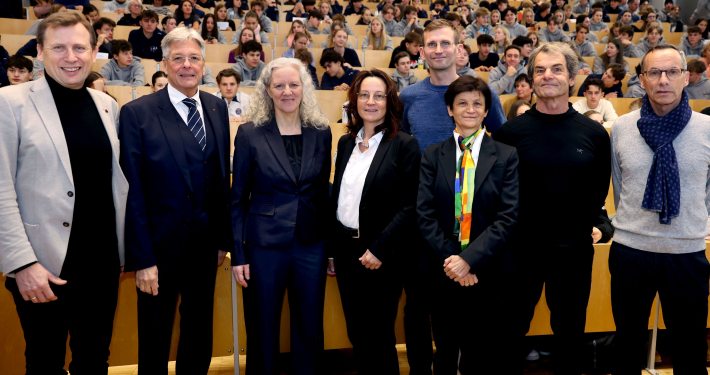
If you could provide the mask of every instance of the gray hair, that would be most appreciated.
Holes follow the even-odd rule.
[[[640,61],[641,70],[645,72],[645,66],[644,64],[645,60],[650,53],[662,50],[672,49],[679,53],[682,63],[682,69],[687,70],[687,63],[685,53],[677,47],[673,45],[669,44],[660,44],[650,48],[643,56]]]
[[[318,104],[312,79],[303,62],[294,58],[277,58],[266,65],[263,70],[255,86],[251,99],[251,103],[249,108],[244,115],[244,121],[249,122],[253,122],[255,127],[263,126],[269,122],[274,116],[274,106],[273,99],[268,95],[267,91],[270,87],[273,71],[281,67],[290,66],[296,69],[299,75],[302,85],[303,91],[299,111],[302,126],[307,127],[314,127],[318,129],[324,129],[329,126],[329,122],[326,116],[322,112]]]
[[[534,73],[536,58],[539,53],[554,54],[560,54],[564,56],[570,80],[574,81],[579,69],[578,55],[569,45],[563,42],[552,42],[541,45],[533,51],[529,58],[528,67],[528,75],[534,82]],[[574,96],[574,86],[569,88],[569,95]]]
[[[163,57],[166,61],[169,56],[172,43],[177,42],[182,43],[190,41],[194,41],[197,42],[201,50],[202,58],[205,59],[205,44],[204,40],[196,30],[186,27],[178,27],[174,29],[163,38],[161,45]]]
[[[143,5],[141,1],[142,0],[128,0],[128,4],[129,8],[131,4],[132,5],[135,1],[136,2],[141,6],[142,9]]]

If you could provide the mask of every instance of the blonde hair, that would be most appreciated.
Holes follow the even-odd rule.
[[[327,39],[327,43],[326,48],[330,48],[334,47],[334,43],[333,40],[337,31],[335,26],[337,26],[341,27],[339,28],[345,30],[345,25],[340,21],[336,20],[331,23],[330,28],[330,32]]]
[[[333,13],[332,8],[328,0],[323,0],[323,2],[322,0],[318,6],[318,10],[320,11],[320,7],[324,4],[325,4],[328,6],[329,12],[322,15],[327,16]]]
[[[385,29],[385,22],[380,16],[372,18],[372,19],[368,34],[369,43],[372,45],[374,50],[384,50],[387,43],[390,39]],[[375,40],[378,38],[374,34],[372,30],[372,22],[374,22],[377,21],[381,24],[381,35],[379,39],[379,45],[375,46]]]
[[[497,51],[500,46],[498,42],[496,41],[495,40],[495,33],[497,30],[501,30],[505,35],[505,39],[502,48],[504,49],[508,47],[511,43],[510,32],[504,27],[500,26],[496,26],[495,28],[494,26],[494,40],[495,46]]]
[[[263,70],[257,82],[252,95],[250,108],[245,112],[244,119],[247,122],[253,122],[255,127],[262,126],[270,122],[274,115],[275,110],[273,100],[268,94],[272,77],[273,71],[279,68],[290,66],[296,69],[299,75],[303,89],[299,112],[302,126],[307,127],[313,127],[319,129],[324,129],[328,127],[329,123],[327,118],[323,113],[318,104],[312,79],[305,65],[300,60],[293,58],[285,58],[281,57],[274,60],[267,64]]]

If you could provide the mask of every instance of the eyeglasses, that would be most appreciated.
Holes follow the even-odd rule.
[[[653,68],[641,73],[648,79],[651,81],[656,81],[660,79],[663,73],[666,73],[667,78],[670,80],[674,80],[680,78],[683,72],[688,70],[677,68],[671,68],[666,70],[662,70]]]
[[[178,65],[182,65],[184,64],[186,60],[191,64],[189,65],[195,65],[200,63],[204,59],[200,56],[191,56],[187,57],[181,56],[176,56],[178,57],[173,57],[167,58],[167,60],[174,64]]]
[[[357,97],[359,101],[365,102],[369,101],[370,97],[374,95],[374,101],[377,102],[384,102],[386,99],[387,95],[383,92],[376,92],[373,94],[368,93],[370,92],[361,92],[357,94]]]

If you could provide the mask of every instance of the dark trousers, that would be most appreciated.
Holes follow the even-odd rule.
[[[406,303],[404,309],[404,328],[406,340],[407,357],[410,368],[410,375],[432,375],[433,350],[432,341],[432,331],[430,317],[430,289],[428,273],[421,269],[419,264],[422,257],[418,256],[406,264],[403,274],[404,282],[404,290],[406,294]]]
[[[159,294],[155,296],[137,290],[138,298],[138,371],[144,374],[156,375],[167,374],[174,319],[179,295],[181,299],[179,308],[180,316],[180,334],[176,362],[176,374],[198,375],[207,373],[211,362],[213,335],[213,307],[218,255],[216,250],[207,250],[195,241],[190,241],[191,245],[185,247],[185,251],[170,269],[159,271]]]
[[[35,304],[22,298],[15,279],[8,277],[5,283],[6,288],[12,293],[23,330],[26,344],[26,375],[64,375],[68,372],[64,371],[67,337],[70,333],[69,345],[72,353],[72,360],[68,368],[72,375],[88,375],[107,374],[108,368],[109,347],[112,335],[114,316],[118,297],[119,269],[116,253],[116,264],[109,267],[100,267],[94,264],[85,268],[80,278],[60,274],[60,278],[67,280],[67,284],[61,286],[50,283],[50,287],[58,299],[52,302]]]
[[[359,239],[343,238],[339,243],[338,252],[334,260],[337,277],[347,328],[348,336],[353,346],[357,371],[359,375],[399,374],[399,363],[396,349],[395,322],[398,310],[398,304],[402,291],[402,281],[400,273],[402,259],[394,256],[384,260],[382,266],[376,270],[368,270],[358,259],[367,251],[366,244]]]
[[[644,345],[648,337],[648,321],[653,301],[657,291],[660,297],[663,316],[671,342],[669,346],[675,375],[707,374],[706,365],[708,300],[710,276],[710,265],[705,255],[705,250],[684,254],[660,254],[639,250],[614,242],[611,246],[609,258],[609,267],[611,275],[611,293],[612,309],[616,326],[615,346],[616,350],[616,358],[613,375],[638,374],[645,359]]]
[[[433,361],[434,375],[456,375],[458,370],[462,375],[475,374],[513,374],[517,370],[511,358],[514,354],[509,349],[514,337],[510,322],[506,320],[514,301],[511,286],[511,280],[509,276],[498,277],[494,279],[479,278],[479,283],[465,288],[445,275],[443,271],[437,270],[432,278],[433,290],[431,319],[436,350]]]
[[[280,326],[284,295],[288,288],[290,315],[290,329],[293,375],[310,375],[318,372],[319,358],[323,350],[323,315],[327,260],[325,254],[324,242],[308,246],[302,243],[297,234],[288,248],[266,248],[250,244],[248,249],[250,260],[250,279],[244,293],[244,297],[247,331],[247,372],[251,375],[263,374],[274,375],[279,374],[278,361],[280,342]]]
[[[550,323],[554,334],[552,350],[553,371],[556,375],[571,374],[581,374],[581,357],[586,321],[587,308],[591,287],[594,250],[590,240],[590,244],[569,245],[529,244],[523,251],[527,252],[526,261],[520,261],[516,271],[516,282],[519,292],[520,304],[510,321],[519,320],[517,335],[521,343],[529,329],[535,308],[540,298],[544,285],[547,304],[550,310]],[[522,343],[517,354],[519,359],[518,364],[522,367],[525,355]]]

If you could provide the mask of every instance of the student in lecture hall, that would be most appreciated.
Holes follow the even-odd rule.
[[[359,71],[351,68],[345,65],[345,59],[337,52],[332,50],[330,51],[324,51],[320,60],[320,65],[326,70],[322,77],[320,87],[321,89],[326,90],[347,91],[349,88],[353,80]]]
[[[511,106],[507,115],[507,118],[509,121],[521,115],[531,108],[532,105],[528,102],[524,100],[516,100]]]
[[[593,65],[593,74],[602,74],[609,68],[610,64],[615,63],[622,65],[626,73],[630,75],[631,74],[628,63],[624,58],[623,52],[623,43],[618,39],[613,39],[607,43],[606,51],[600,56],[594,58]]]
[[[587,76],[586,80],[598,78],[602,80],[603,84],[602,90],[605,98],[622,98],[624,95],[621,89],[622,85],[621,81],[626,78],[626,72],[620,64],[612,63],[603,74],[591,74]],[[584,87],[580,87],[577,96],[584,96]]]
[[[602,125],[609,128],[613,125],[614,121],[619,117],[616,112],[612,103],[605,99],[603,99],[604,94],[603,89],[605,88],[602,80],[598,78],[592,78],[585,81],[582,86],[582,90],[584,90],[584,100],[579,100],[574,103],[572,107],[579,112],[583,114],[590,110],[594,111],[600,114],[603,120]]]
[[[489,71],[497,67],[499,60],[498,54],[492,51],[492,47],[495,42],[491,35],[481,34],[477,38],[478,53],[472,53],[469,57],[470,67],[477,71]]]
[[[165,88],[167,86],[168,82],[167,74],[163,71],[156,71],[158,72],[154,73],[151,79],[151,89],[153,93]]]
[[[132,30],[129,34],[128,42],[133,46],[133,55],[141,58],[152,59],[159,61],[163,61],[161,42],[166,34],[164,31],[157,29],[158,19],[158,15],[151,10],[144,10],[140,16],[140,28],[137,30]]]
[[[412,72],[410,56],[407,52],[403,51],[394,56],[393,60],[396,61],[395,68],[391,75],[391,78],[397,87],[397,91],[400,92],[406,87],[419,82],[419,78]]]
[[[241,122],[244,115],[250,106],[251,100],[251,96],[243,92],[238,91],[241,81],[240,75],[232,69],[224,69],[218,73],[216,78],[219,89],[214,95],[224,100],[228,109],[230,122]]]
[[[114,40],[111,47],[112,49],[111,53],[113,57],[101,68],[99,73],[107,79],[106,84],[110,86],[125,86],[137,87],[145,85],[145,69],[141,63],[141,58],[133,56],[132,47],[128,41],[124,40]]]
[[[117,23],[117,25],[124,26],[140,26],[140,16],[143,10],[143,8],[141,0],[128,0],[129,5],[128,10],[129,12],[125,14],[121,17]]]
[[[178,25],[179,26],[191,27],[199,32],[200,21],[199,17],[195,14],[195,10],[193,4],[190,0],[182,0],[179,4],[175,11],[175,18]]]
[[[242,79],[241,86],[255,86],[262,72],[266,65],[260,58],[263,48],[261,44],[251,39],[242,46],[242,59],[239,59],[231,68],[237,72]]]
[[[0,87],[4,87],[10,85],[16,85],[31,81],[32,75],[33,68],[33,62],[24,56],[18,55],[13,55],[4,62],[4,68],[7,72],[5,77],[0,77]]]

